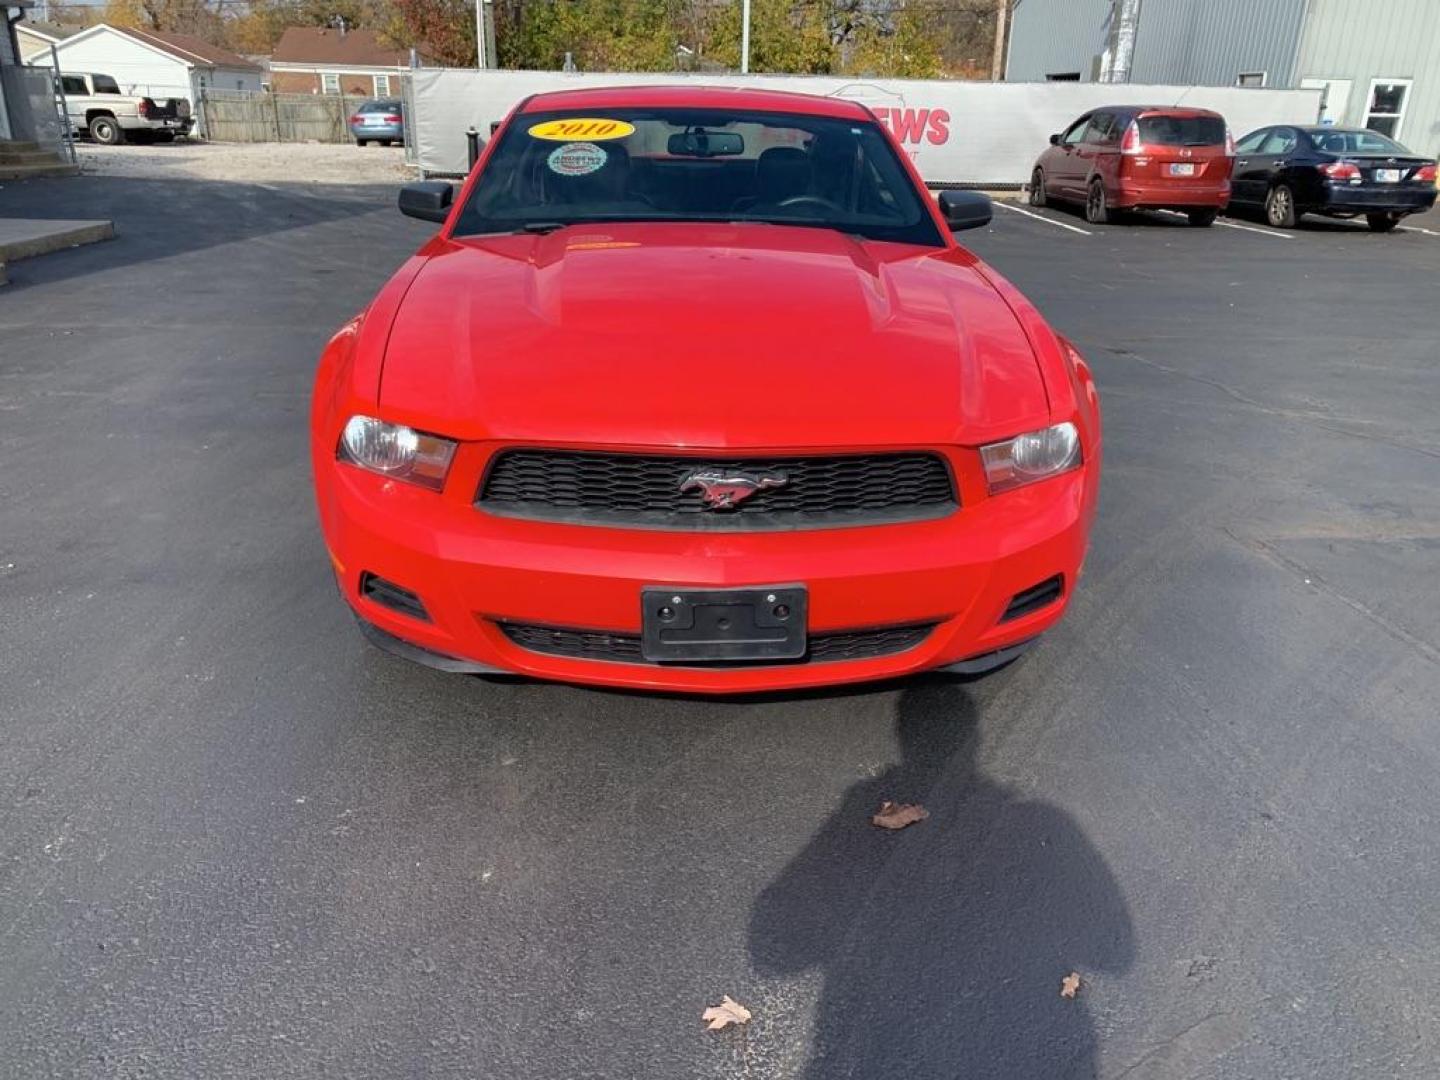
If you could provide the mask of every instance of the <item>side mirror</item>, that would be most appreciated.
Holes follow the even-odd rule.
[[[1049,137],[1049,144],[1053,146],[1060,144],[1062,137],[1061,133],[1052,133]]]
[[[991,198],[980,192],[957,190],[945,190],[940,192],[938,201],[941,212],[952,232],[982,227],[991,223],[993,212]]]
[[[419,181],[402,185],[398,197],[399,210],[405,215],[432,222],[443,223],[449,214],[454,195],[453,185],[447,182],[435,181]]]

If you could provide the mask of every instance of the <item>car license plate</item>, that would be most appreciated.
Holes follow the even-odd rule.
[[[803,658],[807,647],[808,592],[802,584],[759,588],[698,590],[659,586],[642,588],[642,656],[652,662],[728,662]]]
[[[1169,175],[1177,177],[1189,177],[1194,175],[1196,166],[1192,163],[1173,163],[1168,166]]]
[[[378,115],[369,115],[364,118],[364,124],[371,126],[376,126],[383,125],[385,122],[382,116]]]
[[[1382,169],[1374,169],[1374,178],[1377,182],[1386,183],[1394,183],[1400,181],[1401,170],[1397,169]]]

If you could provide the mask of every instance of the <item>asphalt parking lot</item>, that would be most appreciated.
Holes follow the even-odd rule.
[[[309,381],[319,347],[428,233],[393,210],[394,188],[296,186],[92,176],[0,190],[3,213],[116,219],[118,240],[13,266],[0,303],[0,1075],[23,1077],[803,1078],[808,1079],[1430,1077],[1440,1056],[1440,863],[1433,848],[1440,823],[1440,482],[1440,214],[1387,237],[1325,221],[1280,235],[1250,221],[1199,231],[1175,217],[1098,228],[1063,210],[1010,207],[964,241],[1020,286],[1092,359],[1105,404],[1107,474],[1086,577],[1068,620],[1023,662],[979,682],[932,678],[841,692],[718,702],[444,676],[377,653],[363,642],[335,593],[312,509],[305,449]],[[930,819],[894,835],[866,823],[882,798],[924,802]],[[705,1032],[699,1014],[728,993],[755,1013],[744,1031]],[[1069,971],[1084,980],[1073,1002],[1058,995]]]

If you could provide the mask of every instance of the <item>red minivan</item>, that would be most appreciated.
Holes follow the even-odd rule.
[[[1230,177],[1234,148],[1226,122],[1219,114],[1203,109],[1129,105],[1098,108],[1081,116],[1063,132],[1051,135],[1050,144],[1033,168],[1029,190],[1030,205],[1043,206],[1051,199],[1080,203],[1090,223],[1105,224],[1118,211],[1134,209],[1170,209],[1185,213],[1193,225],[1209,226],[1230,199]]]

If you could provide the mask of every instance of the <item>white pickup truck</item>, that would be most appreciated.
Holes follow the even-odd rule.
[[[152,98],[147,96],[123,94],[115,79],[109,75],[88,73],[63,73],[58,76],[70,124],[75,134],[88,134],[95,142],[112,145],[131,139],[135,141],[171,141],[178,135],[188,135],[193,123],[189,101],[183,98]]]

